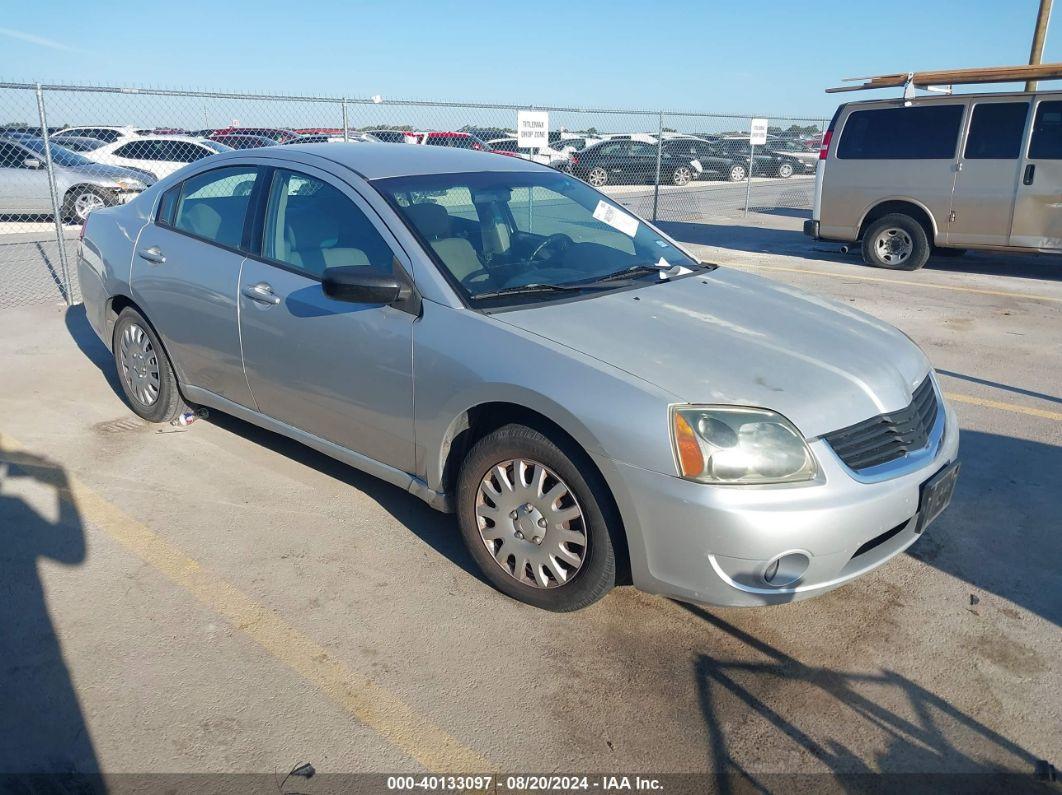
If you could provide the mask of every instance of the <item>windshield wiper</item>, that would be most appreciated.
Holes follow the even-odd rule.
[[[586,283],[590,285],[626,279],[639,275],[651,273],[666,273],[666,270],[654,264],[639,264],[614,272],[610,273]]]
[[[524,285],[516,285],[482,293],[471,296],[475,300],[486,299],[509,295],[543,293],[548,292],[575,292],[595,289],[594,283],[573,284],[531,283]]]

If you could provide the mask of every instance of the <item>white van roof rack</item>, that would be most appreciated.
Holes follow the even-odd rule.
[[[968,84],[1002,83],[1062,79],[1062,62],[1049,64],[974,68],[900,73],[871,77],[845,78],[843,82],[865,81],[858,85],[827,88],[826,93],[835,93],[894,87],[904,87],[904,98],[914,97],[914,88],[930,89],[935,87]]]

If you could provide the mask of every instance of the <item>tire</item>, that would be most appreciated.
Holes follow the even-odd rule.
[[[913,271],[922,268],[929,258],[930,246],[925,230],[919,222],[910,216],[900,213],[890,213],[873,222],[865,231],[862,242],[862,255],[866,264],[887,269]]]
[[[747,177],[748,173],[747,168],[743,165],[735,164],[730,167],[728,174],[728,177],[731,182],[737,182],[744,181]]]
[[[114,201],[113,197],[103,190],[88,186],[76,186],[67,192],[63,204],[62,213],[64,218],[83,224],[92,210],[113,205]]]
[[[608,174],[607,170],[599,166],[588,169],[586,182],[594,187],[602,187],[608,183]]]
[[[134,309],[127,307],[120,314],[115,324],[112,342],[112,351],[119,380],[130,408],[140,417],[150,422],[165,423],[173,421],[189,408],[180,394],[175,373],[169,359],[154,330],[142,315]]]
[[[611,534],[620,530],[610,494],[584,453],[564,440],[554,440],[538,430],[519,424],[508,424],[481,438],[467,454],[458,475],[457,508],[460,530],[468,550],[489,582],[508,596],[541,609],[564,613],[581,609],[603,597],[616,584],[616,556]]]
[[[934,247],[932,251],[932,256],[944,258],[954,258],[961,257],[967,254],[967,249],[961,248],[956,248]]]
[[[777,176],[783,179],[789,179],[794,175],[795,171],[794,166],[790,163],[781,163],[778,167]]]
[[[689,184],[694,178],[693,169],[687,166],[679,166],[674,171],[672,175],[672,184],[678,186],[684,186]]]

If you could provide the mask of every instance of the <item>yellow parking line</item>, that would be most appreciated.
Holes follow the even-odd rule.
[[[486,759],[416,713],[410,706],[360,673],[350,669],[320,645],[284,621],[277,613],[258,603],[221,578],[202,568],[195,560],[108,501],[57,466],[42,467],[33,457],[24,457],[25,448],[9,436],[0,434],[0,459],[34,472],[35,476],[56,488],[61,498],[74,506],[83,518],[227,620],[233,627],[259,644],[266,652],[299,674],[361,722],[429,770],[444,773],[492,772],[493,768]]]
[[[993,400],[974,397],[966,395],[947,392],[943,394],[948,400],[990,408],[1044,418],[1062,422],[1062,412],[1053,411]]]
[[[730,267],[742,267],[757,268],[771,271],[788,272],[849,279],[853,279],[899,285],[912,286],[1005,297],[1062,303],[1062,297],[1029,294],[941,284],[925,281],[904,280],[844,273],[839,273],[809,269],[749,263],[743,263],[730,264]]]

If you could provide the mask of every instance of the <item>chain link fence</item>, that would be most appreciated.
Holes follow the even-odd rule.
[[[82,86],[0,83],[0,308],[36,303],[78,303],[75,250],[83,219],[95,209],[129,200],[149,185],[193,161],[221,151],[304,142],[374,141],[467,148],[533,160],[575,174],[639,215],[656,220],[702,223],[751,211],[804,212],[811,208],[814,168],[825,119],[771,117],[767,145],[751,148],[748,140],[752,116],[660,111],[404,101],[358,98],[267,95]],[[548,147],[521,149],[516,130],[520,110],[548,111]]]

